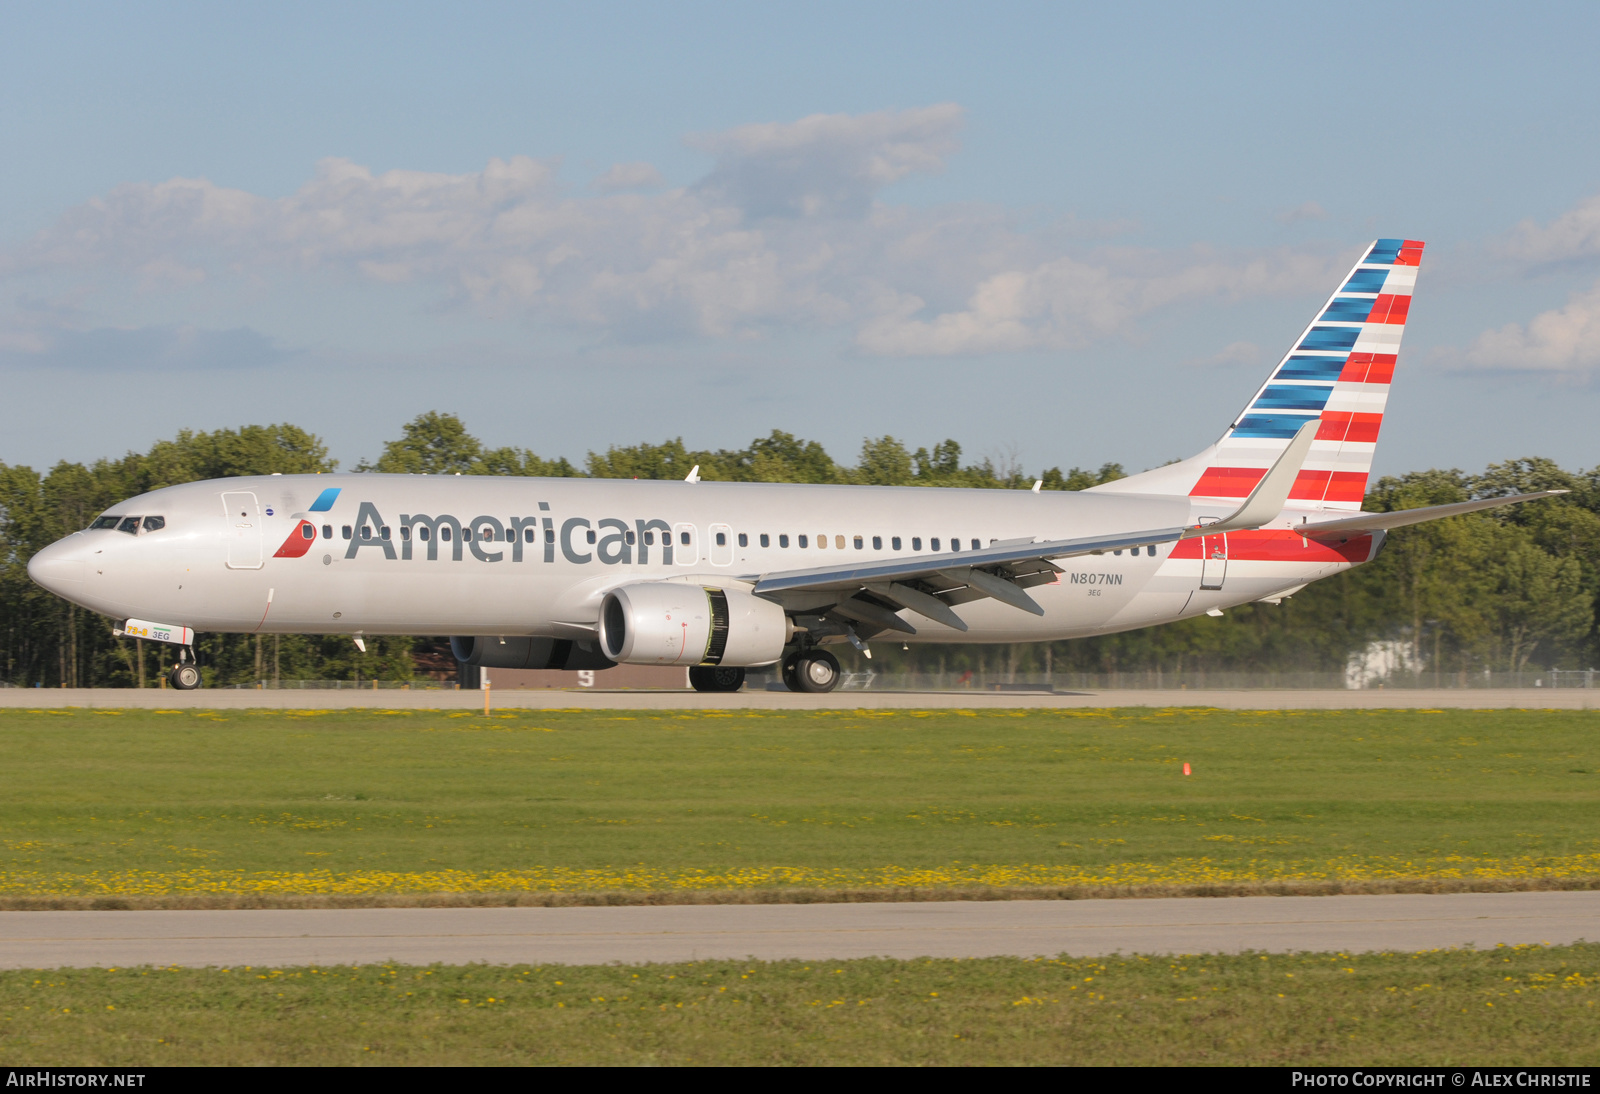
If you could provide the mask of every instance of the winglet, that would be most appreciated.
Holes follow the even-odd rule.
[[[1230,531],[1259,528],[1276,518],[1282,511],[1320,427],[1320,420],[1310,420],[1300,427],[1284,451],[1239,508],[1234,513],[1220,521],[1186,530],[1184,538]]]

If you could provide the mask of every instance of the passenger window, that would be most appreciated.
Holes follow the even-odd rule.
[[[764,533],[759,536],[759,542],[761,547],[766,548],[770,547],[770,538],[769,534]]]
[[[862,536],[857,535],[853,537],[853,545],[856,550],[860,550],[864,549],[864,542]],[[841,548],[844,545],[840,544]]]
[[[797,535],[797,546],[802,549],[806,548],[808,545],[808,537],[803,534]]]
[[[715,535],[715,544],[718,546],[726,546],[727,542],[725,532],[717,532]]]
[[[635,545],[635,532],[630,530],[624,532],[625,543],[630,546]]]
[[[536,539],[535,529],[531,527],[525,527],[523,531],[525,543],[534,543]]]
[[[922,548],[922,542],[920,537],[913,537],[911,541],[913,551],[920,551]]]
[[[647,546],[653,546],[655,543],[655,535],[653,531],[648,531],[644,533],[644,544]]]
[[[134,536],[138,533],[141,517],[135,516],[124,518],[118,526],[117,530]]]
[[[686,531],[680,533],[680,545],[685,546],[690,545],[691,539],[690,533]]]
[[[941,540],[937,537],[930,538],[930,550],[934,552],[940,552],[940,546]]]
[[[818,549],[826,549],[828,545],[827,535],[823,534],[817,537],[817,543]]]
[[[873,536],[872,541],[874,550],[882,550],[882,536]]]
[[[1117,549],[1113,551],[1113,556],[1122,556],[1122,549]]]
[[[349,540],[352,538],[352,526],[346,525],[341,528],[342,539]]]
[[[471,527],[463,527],[461,530],[461,538],[463,542],[471,542],[473,538],[473,531]]]
[[[835,535],[835,547],[842,550],[845,546],[845,537],[842,535]],[[859,537],[857,537],[857,546],[860,547]]]
[[[891,548],[896,551],[900,551],[902,548],[902,542],[901,537],[896,536],[891,538]]]
[[[302,524],[300,529],[303,539],[309,540],[313,540],[316,534],[314,526],[307,524]]]
[[[587,543],[592,544],[596,543],[597,540],[596,531],[591,529],[586,532],[585,538]]]
[[[971,550],[976,551],[980,549],[980,541],[977,537],[970,540]]]
[[[146,516],[143,522],[143,531],[150,532],[161,530],[165,525],[164,517],[160,516]]]
[[[789,548],[789,536],[786,534],[779,534],[779,544],[780,548]]]
[[[331,525],[324,525],[322,528],[322,536],[326,539],[333,539],[333,530]]]
[[[1156,557],[1157,549],[1156,545],[1152,544],[1147,546],[1147,555],[1151,557]]]
[[[440,540],[447,542],[451,540],[452,536],[451,528],[448,526],[444,526],[438,529],[438,532]]]
[[[745,533],[738,533],[738,545],[741,547],[748,547],[748,535]]]
[[[556,535],[553,528],[545,528],[545,542],[551,544],[555,543]]]
[[[380,527],[380,535],[382,539],[386,541],[391,538],[391,529],[387,526]]]
[[[364,541],[370,540],[372,537],[372,530],[371,526],[363,524],[360,528],[359,532],[360,538]]]

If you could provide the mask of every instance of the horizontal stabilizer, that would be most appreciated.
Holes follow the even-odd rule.
[[[1300,525],[1296,529],[1301,535],[1321,541],[1345,540],[1376,531],[1385,530],[1568,493],[1570,491],[1559,489],[1525,494],[1499,497],[1382,513],[1361,513],[1355,516],[1339,520]]]

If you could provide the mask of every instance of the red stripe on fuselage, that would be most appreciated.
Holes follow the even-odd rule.
[[[1327,544],[1304,538],[1289,530],[1257,530],[1227,533],[1227,556],[1230,561],[1263,561],[1312,563],[1365,562],[1371,552],[1371,535],[1361,536],[1341,544]],[[1201,536],[1177,542],[1169,558],[1177,559],[1201,559]],[[1206,537],[1209,541],[1217,537]]]

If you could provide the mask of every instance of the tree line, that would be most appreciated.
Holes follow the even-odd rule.
[[[1575,474],[1537,457],[1493,465],[1480,474],[1433,470],[1380,479],[1370,488],[1364,508],[1383,511],[1545,489],[1569,489],[1565,497],[1399,529],[1375,562],[1311,586],[1279,605],[1253,604],[1231,610],[1221,621],[1210,617],[1099,638],[996,650],[969,646],[889,648],[878,665],[914,671],[998,668],[1027,671],[1045,663],[1064,671],[1337,670],[1372,641],[1406,642],[1417,662],[1441,673],[1594,665],[1600,652],[1595,613],[1600,592],[1600,469]],[[170,650],[112,635],[112,621],[68,604],[31,583],[25,569],[32,554],[126,497],[178,483],[243,475],[336,471],[323,439],[289,424],[179,433],[144,452],[85,464],[62,462],[46,472],[0,463],[0,678],[14,686],[154,686]],[[837,462],[820,444],[777,430],[740,450],[689,450],[681,438],[588,452],[581,466],[516,447],[488,448],[452,414],[432,412],[414,418],[359,472],[681,479],[697,464],[704,480],[1021,489],[1079,490],[1124,476],[1120,464],[1025,474],[1015,457],[967,461],[954,439],[913,450],[894,436],[865,439],[853,465]],[[200,635],[198,650],[208,686],[303,679],[403,681],[452,669],[438,636],[374,639],[363,654],[344,637]]]

